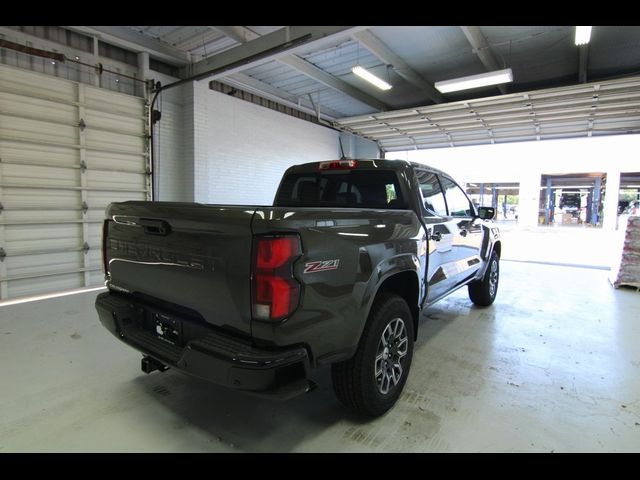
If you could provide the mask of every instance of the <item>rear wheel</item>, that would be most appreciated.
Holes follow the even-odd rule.
[[[468,287],[469,296],[473,303],[479,306],[490,306],[494,301],[497,294],[499,279],[499,257],[495,251],[490,258],[488,267],[482,280],[470,283]]]
[[[414,333],[413,318],[406,301],[400,296],[383,292],[376,299],[355,355],[349,360],[332,365],[332,377],[334,390],[338,399],[349,409],[360,414],[371,416],[379,416],[391,408],[399,397],[406,382],[412,358]]]

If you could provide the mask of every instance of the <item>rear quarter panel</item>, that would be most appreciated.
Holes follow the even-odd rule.
[[[393,274],[407,270],[418,271],[419,278],[423,279],[425,257],[424,230],[415,213],[408,210],[297,208],[258,208],[252,223],[253,234],[288,233],[300,233],[304,255],[294,263],[294,275],[302,285],[300,306],[292,316],[278,324],[254,320],[251,325],[254,339],[281,346],[299,343],[308,344],[311,348],[313,365],[328,363],[350,356],[357,345],[378,287]],[[312,262],[337,260],[337,269],[305,273],[305,266]]]

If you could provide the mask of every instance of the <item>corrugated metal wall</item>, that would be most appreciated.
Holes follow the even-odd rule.
[[[144,99],[34,72],[0,65],[0,300],[28,295],[103,284],[101,261],[101,230],[106,206],[113,201],[150,199],[146,107]]]

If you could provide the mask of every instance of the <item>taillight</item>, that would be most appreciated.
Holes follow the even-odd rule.
[[[339,161],[328,161],[319,163],[319,170],[338,169],[351,169],[356,168],[357,164],[355,160],[341,160]]]
[[[109,225],[109,219],[104,220],[102,232],[102,253],[103,271],[105,275],[108,274],[107,250],[107,240]]]
[[[266,236],[254,238],[254,253],[252,273],[252,308],[253,318],[264,320],[280,320],[290,315],[298,307],[300,291],[300,285],[294,277],[292,268],[293,262],[302,254],[299,236]]]

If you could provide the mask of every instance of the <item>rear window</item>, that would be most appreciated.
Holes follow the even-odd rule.
[[[402,197],[396,173],[392,171],[380,171],[352,170],[350,171],[331,171],[327,172],[290,174],[285,177],[280,188],[275,204],[277,206],[315,207],[319,206],[394,209],[406,209],[406,202]]]

